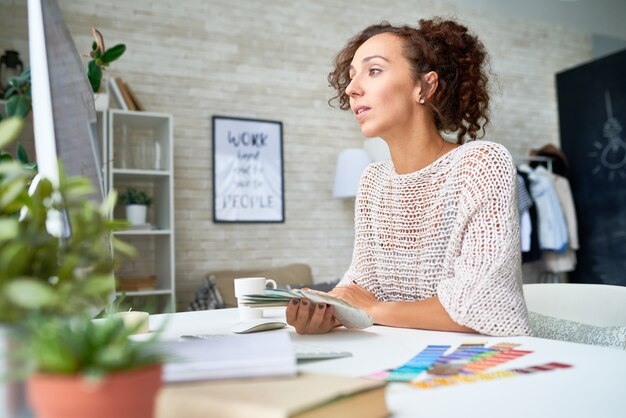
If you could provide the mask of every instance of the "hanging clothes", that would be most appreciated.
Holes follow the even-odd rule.
[[[551,177],[552,177],[554,188],[563,211],[568,231],[569,244],[569,248],[576,250],[580,249],[579,248],[578,232],[575,206],[569,182],[565,177],[552,173]]]
[[[541,259],[541,251],[539,245],[537,211],[534,202],[527,210],[530,220],[530,247],[527,251],[522,251],[522,263],[527,263],[536,261]],[[532,198],[528,191],[530,187],[529,173],[519,170],[518,169],[518,174],[522,179],[524,183],[524,187],[517,190],[526,190],[526,195],[530,198],[532,203]],[[518,194],[518,201],[520,198]]]
[[[524,164],[518,168],[527,173],[530,183],[530,193],[534,201],[537,208],[540,250],[550,250],[562,253],[568,248],[568,236],[567,227],[562,209],[555,191],[550,172],[544,166],[539,166],[533,170],[529,166]]]
[[[575,250],[579,249],[578,233],[575,207],[569,182],[565,177],[552,173],[551,175],[557,197],[563,211],[568,233],[568,238],[569,244],[567,250],[561,253],[546,251],[542,256],[547,271],[554,273],[563,273],[572,271],[576,268],[577,259]]]
[[[529,208],[534,204],[529,194],[523,177],[518,172],[517,177],[517,183],[518,209],[520,220],[520,229],[521,249],[523,253],[531,250],[532,222],[529,213]]]

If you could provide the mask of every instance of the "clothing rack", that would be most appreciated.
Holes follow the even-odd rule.
[[[553,172],[553,162],[552,158],[544,156],[513,156],[514,161],[516,166],[524,163],[533,162],[542,162],[546,163],[548,171]],[[563,283],[567,282],[563,274],[546,271],[542,271],[537,278],[537,283]]]
[[[552,168],[553,161],[551,157],[541,156],[512,156],[516,166],[523,163],[532,162],[545,162],[547,166],[548,171],[553,172],[553,166]]]

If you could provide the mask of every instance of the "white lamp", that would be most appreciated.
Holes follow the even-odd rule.
[[[372,162],[365,149],[361,148],[345,149],[339,155],[337,161],[335,180],[333,190],[333,197],[340,198],[350,198],[356,196],[357,191],[360,178],[363,170]]]
[[[389,148],[387,144],[383,139],[378,137],[374,137],[365,140],[364,147],[368,154],[372,162],[375,162],[389,160],[391,159]]]

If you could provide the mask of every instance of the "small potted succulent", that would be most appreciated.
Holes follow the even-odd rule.
[[[147,211],[152,202],[152,198],[147,195],[144,191],[140,191],[129,186],[124,194],[121,195],[121,202],[125,205],[126,217],[131,225],[146,225]]]
[[[112,316],[102,319],[92,320],[90,316],[80,315],[69,318],[35,316],[26,321],[23,336],[23,352],[30,376],[27,381],[27,393],[30,405],[37,417],[54,418],[90,417],[95,418],[153,418],[156,396],[162,384],[161,371],[164,355],[155,349],[156,336],[136,342],[128,338],[137,330],[125,326],[121,318]]]

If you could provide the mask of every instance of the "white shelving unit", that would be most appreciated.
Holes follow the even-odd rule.
[[[174,221],[173,196],[173,123],[172,116],[167,114],[111,109],[99,115],[100,127],[106,127],[105,131],[106,145],[104,154],[107,190],[116,189],[121,196],[129,186],[143,191],[153,198],[153,202],[148,211],[148,223],[152,224],[153,229],[132,229],[115,232],[116,236],[136,247],[138,251],[137,257],[124,261],[116,274],[119,283],[123,283],[124,278],[157,276],[155,287],[123,292],[134,309],[147,306],[154,312],[175,311]],[[119,202],[114,213],[114,218],[125,219],[124,206]]]

